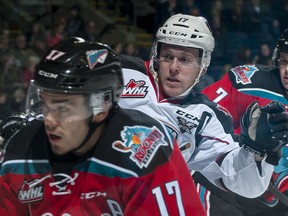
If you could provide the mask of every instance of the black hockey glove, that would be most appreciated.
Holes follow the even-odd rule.
[[[284,106],[279,102],[273,101],[263,107],[259,107],[258,102],[251,103],[244,114],[241,119],[241,125],[240,146],[244,145],[245,149],[252,152],[261,157],[263,157],[267,155],[266,162],[276,166],[281,156],[281,149],[288,141],[288,114],[286,111]]]
[[[9,139],[18,131],[23,127],[29,124],[30,120],[30,117],[26,114],[22,114],[15,114],[8,117],[1,122],[0,127],[0,135],[4,140],[8,140]]]

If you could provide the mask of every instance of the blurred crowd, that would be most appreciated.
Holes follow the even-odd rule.
[[[233,66],[244,64],[264,64],[271,65],[271,59],[276,40],[287,26],[288,14],[288,0],[204,0],[151,0],[141,1],[146,7],[145,13],[141,13],[135,8],[136,0],[107,0],[107,9],[120,11],[120,16],[126,17],[131,25],[135,25],[146,30],[147,33],[155,34],[161,23],[173,14],[180,13],[206,17],[210,25],[216,41],[216,46],[212,56],[212,61],[206,76],[202,78],[201,88],[219,79]],[[35,65],[39,62],[44,53],[51,47],[64,38],[72,36],[79,36],[90,41],[102,41],[97,32],[97,21],[92,19],[88,20],[83,19],[80,5],[72,5],[64,16],[54,18],[50,25],[44,25],[37,16],[34,21],[23,27],[19,26],[20,31],[13,35],[7,25],[8,20],[1,14],[0,41],[0,119],[14,112],[24,111],[25,96],[28,83],[33,77]],[[133,41],[124,43],[120,41],[109,45],[118,53],[147,58],[141,54],[140,48]],[[95,1],[97,10],[99,1]]]

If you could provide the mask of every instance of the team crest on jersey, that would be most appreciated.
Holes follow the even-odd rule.
[[[231,69],[234,74],[236,77],[236,84],[241,83],[245,85],[245,84],[249,84],[251,83],[251,79],[255,72],[258,71],[258,68],[253,65],[242,65]]]
[[[200,121],[200,120],[197,116],[193,116],[192,114],[184,112],[183,110],[177,110],[176,112],[178,123],[178,125],[180,129],[181,133],[186,133],[190,134],[192,133],[192,129],[197,127]]]
[[[178,116],[177,118],[179,127],[181,132],[182,133],[186,133],[190,134],[192,133],[192,129],[196,127],[197,125],[194,123],[188,121],[183,118],[182,118]]]
[[[105,49],[101,49],[103,50],[97,50],[87,51],[86,53],[89,66],[90,69],[93,69],[98,62],[100,63],[104,63],[108,55],[108,51]]]
[[[34,181],[29,182],[26,180],[23,181],[21,188],[18,193],[18,198],[21,203],[30,203],[42,200],[43,198],[43,185],[35,184],[36,183],[40,180],[38,179],[32,180]]]
[[[136,81],[133,79],[132,78],[124,88],[123,93],[121,95],[122,98],[143,98],[147,95],[148,91],[148,86],[145,86],[146,82],[142,80],[138,81]]]
[[[132,126],[134,127],[125,126],[121,133],[121,137],[123,141],[115,141],[112,145],[113,149],[125,153],[131,153],[130,158],[133,161],[141,168],[146,167],[149,165],[152,159],[160,146],[168,146],[167,142],[165,142],[164,137],[161,131],[160,131],[155,127],[150,128],[141,126]]]

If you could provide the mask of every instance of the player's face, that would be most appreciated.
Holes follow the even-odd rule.
[[[45,129],[53,152],[58,155],[62,155],[67,153],[75,149],[80,146],[86,136],[88,132],[88,120],[87,120],[89,113],[87,109],[84,104],[84,97],[81,95],[70,95],[54,94],[45,92],[41,92],[41,96],[43,104],[43,112]]]
[[[279,60],[278,64],[279,64],[280,77],[283,85],[286,90],[288,91],[288,53],[284,53],[280,52]]]
[[[162,87],[165,95],[169,97],[173,97],[177,96],[181,94],[186,90],[193,85],[200,72],[199,57],[199,51],[198,49],[182,47],[173,45],[162,44],[159,57],[159,80]]]

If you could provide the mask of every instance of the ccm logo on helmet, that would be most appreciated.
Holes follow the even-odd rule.
[[[183,36],[187,36],[187,34],[185,33],[180,32],[170,31],[169,34],[172,35]]]
[[[39,70],[38,74],[45,77],[52,78],[56,79],[58,76],[58,74],[55,74],[47,72],[40,70]]]

